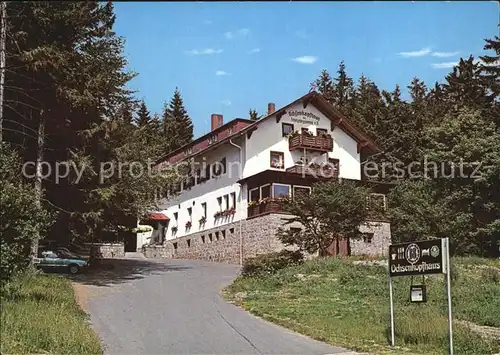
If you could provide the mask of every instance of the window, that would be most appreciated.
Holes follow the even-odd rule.
[[[282,123],[282,135],[283,137],[288,135],[289,134],[293,133],[294,129],[294,125],[292,124],[286,123]]]
[[[310,194],[311,190],[311,188],[309,187],[298,186],[294,186],[293,189],[293,198],[299,198],[302,196],[306,196]]]
[[[306,127],[302,127],[301,129],[301,133],[305,134],[303,133],[307,134],[309,133],[309,129]]]
[[[266,185],[262,186],[261,187],[261,194],[260,194],[262,199],[269,197],[271,197],[271,184]]]
[[[189,239],[187,239],[187,247],[189,248],[191,244],[191,240]]]
[[[198,183],[201,183],[206,181],[210,179],[210,165],[208,164],[206,164],[204,168],[204,171],[201,175],[198,180]]]
[[[290,187],[289,185],[273,184],[273,198],[286,197],[288,197],[290,194]]]
[[[176,242],[173,243],[174,251],[177,251],[178,245],[178,243]]]
[[[280,169],[284,168],[284,153],[282,152],[277,152],[271,151],[270,156],[270,165],[272,168],[276,168]]]
[[[219,210],[222,211],[222,197],[218,197],[217,199],[218,207],[219,205]]]
[[[374,233],[363,233],[363,241],[366,243],[372,243],[372,238],[373,240]]]
[[[225,194],[227,195],[224,195],[224,202],[225,210],[228,210],[229,208],[229,195]]]
[[[221,175],[223,170],[223,166],[221,162],[215,162],[212,166],[212,172],[213,176],[217,177]]]
[[[226,237],[226,231],[224,230],[221,231],[222,239],[225,239]]]
[[[174,219],[176,223],[178,220],[178,212],[176,212],[172,215],[174,215]]]
[[[189,221],[192,221],[192,207],[188,207],[190,208],[187,208],[188,215],[189,217]]]
[[[230,234],[234,234],[234,228],[230,228],[229,232],[230,230]]]
[[[215,232],[216,241],[219,241],[219,232]]]
[[[222,174],[225,174],[226,172],[226,158],[224,158],[226,157],[222,158],[220,162],[222,167]]]
[[[236,196],[235,192],[232,192],[231,195],[231,208],[236,209]]]
[[[328,133],[327,129],[325,129],[317,128],[316,131],[316,133],[318,136],[322,134],[328,134]]]
[[[250,201],[258,201],[260,198],[259,188],[255,188],[250,190]]]
[[[213,237],[212,234],[209,234],[209,241],[212,242],[213,241]]]
[[[201,204],[202,210],[202,216],[206,218],[207,216],[207,206],[205,202]]]
[[[195,173],[196,182],[194,183],[198,183],[198,184],[202,182],[201,173],[201,169],[197,169]]]
[[[202,243],[205,243],[205,237],[203,234],[201,237]]]

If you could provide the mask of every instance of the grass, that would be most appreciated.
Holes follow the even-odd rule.
[[[75,300],[73,288],[68,280],[64,278],[50,275],[26,274],[14,280],[2,290],[1,301],[1,354],[102,354],[101,344],[99,339],[87,322],[87,315],[80,309]]]
[[[224,290],[225,297],[259,316],[317,339],[358,351],[367,351],[377,354],[393,353],[430,354],[448,354],[447,307],[443,276],[433,275],[426,277],[427,293],[427,304],[413,304],[409,302],[409,287],[412,281],[410,277],[394,277],[395,325],[396,347],[392,349],[388,347],[389,303],[387,275],[385,267],[377,266],[353,265],[351,259],[330,259],[308,261],[302,265],[281,270],[277,274],[263,277],[238,278]],[[496,282],[496,271],[500,272],[500,262],[494,261],[485,266],[475,259],[471,262],[467,259],[455,259],[451,262],[454,267],[452,291],[453,313],[454,319],[466,320],[482,325],[500,326],[500,282]],[[491,339],[482,338],[461,324],[454,323],[454,354],[491,354],[500,351],[500,343]],[[414,277],[414,284],[422,282],[422,277]]]

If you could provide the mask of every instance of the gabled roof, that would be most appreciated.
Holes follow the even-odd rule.
[[[250,133],[257,129],[260,124],[274,116],[279,118],[284,115],[289,107],[302,101],[304,109],[311,103],[330,120],[332,124],[332,128],[338,126],[352,137],[358,144],[359,151],[365,148],[374,154],[382,151],[368,135],[337,110],[320,94],[316,92],[310,92],[276,111],[268,115],[257,121],[248,120],[248,119],[237,118],[210,132],[159,159],[156,166],[163,162],[170,161],[168,162],[175,163],[207,151],[219,146],[227,142],[231,139],[238,137],[246,133]],[[216,144],[207,144],[209,138],[215,135],[219,136]],[[185,151],[194,147],[200,147],[189,154],[183,154]],[[229,130],[230,126],[233,129]]]
[[[379,153],[381,150],[376,144],[363,130],[358,127],[351,121],[337,110],[320,94],[313,91],[301,97],[269,115],[256,122],[252,125],[247,127],[244,131],[247,131],[253,129],[261,123],[274,115],[281,117],[289,107],[301,102],[303,103],[303,107],[305,108],[311,103],[331,121],[333,126],[337,126],[341,128],[360,144],[360,149],[366,147],[373,153]]]

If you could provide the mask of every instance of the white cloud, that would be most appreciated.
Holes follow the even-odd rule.
[[[400,52],[399,55],[403,57],[418,57],[425,56],[431,53],[431,52],[430,48],[423,48],[423,49],[416,51],[404,52]]]
[[[432,56],[441,58],[452,57],[457,55],[461,52],[457,51],[454,51],[456,52],[434,52],[431,54]]]
[[[261,49],[259,48],[255,48],[251,50],[250,49],[249,53],[252,54],[261,52]]]
[[[303,64],[312,64],[316,62],[317,61],[317,57],[315,56],[300,56],[302,57],[297,57],[292,59],[292,61]]]
[[[249,34],[249,29],[245,28],[243,28],[233,32],[229,31],[224,34],[225,38],[230,40],[235,38],[238,37],[243,37]]]
[[[225,71],[221,70],[217,70],[215,74],[217,76],[225,76],[230,74]]]
[[[231,105],[231,101],[229,100],[224,100],[220,102],[225,106],[229,106]]]
[[[458,62],[444,62],[440,63],[434,63],[430,65],[435,69],[451,68],[458,64]]]
[[[190,55],[210,55],[222,53],[224,51],[221,49],[205,48],[207,49],[200,49],[202,50],[195,49],[185,52]]]

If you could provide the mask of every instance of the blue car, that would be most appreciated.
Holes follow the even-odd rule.
[[[72,274],[76,274],[80,272],[83,268],[88,266],[88,261],[64,248],[59,248],[55,250],[43,250],[43,249],[39,251],[38,258],[34,258],[33,262],[36,266],[36,267],[46,271],[66,271]]]

